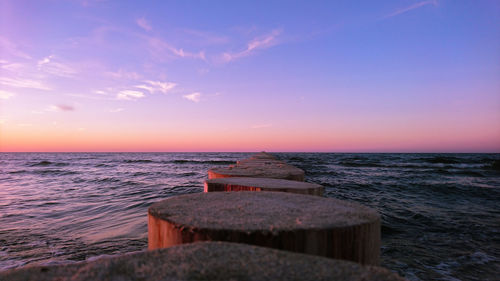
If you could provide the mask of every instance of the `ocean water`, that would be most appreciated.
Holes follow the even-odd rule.
[[[154,202],[180,194],[202,192],[208,168],[232,164],[237,160],[249,157],[252,153],[0,153],[0,270],[31,264],[52,264],[65,263],[147,249],[147,208]],[[358,202],[377,209],[382,215],[382,265],[411,280],[497,280],[500,269],[500,154],[357,154],[315,153],[276,153],[279,158],[305,170],[307,181],[325,185],[326,196]]]

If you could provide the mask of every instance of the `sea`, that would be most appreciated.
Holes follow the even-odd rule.
[[[202,192],[208,169],[233,164],[238,160],[249,157],[253,153],[0,153],[0,271],[27,265],[43,265],[64,264],[147,249],[147,209],[153,203],[172,196]],[[323,185],[327,197],[358,202],[379,211],[382,217],[382,236],[381,265],[410,280],[499,280],[500,266],[500,154],[391,154],[311,153],[274,153],[277,157],[306,171],[306,181]]]

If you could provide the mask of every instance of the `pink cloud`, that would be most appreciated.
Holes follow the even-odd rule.
[[[147,31],[151,31],[152,29],[152,27],[148,21],[144,18],[140,18],[136,20],[137,25],[141,27],[142,28]]]
[[[62,111],[73,111],[76,109],[73,106],[61,104],[60,105],[56,105],[57,108]]]

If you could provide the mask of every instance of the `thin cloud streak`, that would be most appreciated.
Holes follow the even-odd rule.
[[[124,91],[120,91],[117,95],[117,99],[122,100],[137,100],[137,99],[145,97],[144,93],[139,91],[127,90],[122,90]]]
[[[33,80],[16,78],[0,77],[0,84],[2,84],[8,86],[19,88],[26,88],[42,90],[51,90],[51,88],[42,83],[43,82]]]
[[[152,94],[156,92],[159,92],[164,94],[168,94],[177,84],[172,82],[166,82],[156,81],[146,80],[148,81],[143,81],[148,84],[146,85],[147,84],[136,85],[135,88],[142,89],[147,91]]]
[[[176,83],[168,82],[155,81],[147,80],[145,82],[152,86],[153,92],[157,91],[162,93],[165,94],[166,94],[171,90],[177,85]]]
[[[39,70],[51,75],[69,78],[75,77],[77,73],[77,71],[71,67],[65,64],[58,62],[54,61],[55,56],[53,55],[49,55],[51,56],[46,57],[39,61],[38,61],[37,65]]]
[[[70,105],[60,104],[58,105],[51,105],[48,109],[47,107],[46,111],[53,112],[61,112],[66,111],[64,112],[73,111],[76,109],[74,107]],[[38,113],[42,113],[40,112],[35,112]]]
[[[197,59],[206,60],[205,54],[204,50],[197,53],[185,51],[181,48],[177,48],[168,43],[161,39],[156,37],[152,37],[148,39],[148,43],[151,48],[150,50],[151,54],[158,57],[162,57],[169,53],[170,54],[176,57],[185,58],[192,58]],[[168,52],[167,54],[164,52]]]
[[[251,54],[256,50],[261,49],[265,49],[273,46],[277,44],[277,37],[282,33],[282,29],[275,29],[269,34],[261,37],[255,38],[247,44],[247,48],[242,51],[234,53],[227,52],[222,55],[222,60],[225,62],[229,62],[236,59],[247,56]]]
[[[422,1],[409,6],[404,8],[399,9],[384,17],[384,18],[388,18],[396,16],[410,11],[424,6],[429,5],[437,6],[438,3],[437,0],[431,0],[429,1]]]

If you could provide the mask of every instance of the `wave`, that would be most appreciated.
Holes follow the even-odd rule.
[[[235,161],[219,160],[206,160],[202,161],[198,160],[174,160],[169,163],[182,164],[207,164],[226,165],[235,164]]]
[[[155,161],[151,160],[144,159],[140,159],[136,160],[125,160],[122,162],[129,163],[152,163]]]
[[[98,164],[94,166],[97,167],[99,168],[102,167],[113,167],[113,165],[111,165],[100,163],[102,164]]]
[[[74,171],[67,170],[51,169],[47,169],[45,170],[37,170],[32,172],[32,173],[42,175],[71,175],[78,174],[78,172]]]
[[[496,160],[494,161],[489,165],[485,165],[485,168],[492,169],[498,171],[500,171],[500,160]]]
[[[341,161],[339,164],[343,166],[352,167],[385,167],[389,168],[390,166],[381,165],[381,164],[369,162],[363,163],[357,162]]]
[[[431,158],[425,157],[427,158],[420,158],[416,160],[418,160],[429,163],[438,164],[458,164],[463,162],[459,159],[455,157],[449,156],[436,156],[434,157],[429,157]]]
[[[93,182],[100,183],[105,183],[118,182],[122,181],[118,178],[112,177],[106,177],[104,178],[98,178],[94,180],[93,181]]]
[[[61,163],[53,162],[45,160],[39,162],[30,164],[28,166],[32,167],[36,167],[40,166],[44,167],[45,166],[67,166],[70,164],[68,163]]]
[[[445,175],[459,175],[479,177],[483,177],[486,175],[480,172],[485,169],[489,169],[500,170],[500,163],[496,163],[484,165],[478,164],[453,164],[443,165],[443,163],[429,164],[431,163],[426,164],[394,163],[389,163],[385,164],[381,163],[365,162],[356,162],[342,161],[337,164],[345,167],[364,168],[375,168],[398,169],[407,169],[424,170],[427,172],[432,172]],[[314,171],[311,166],[304,168],[309,171]]]
[[[8,173],[10,174],[17,174],[28,173],[28,171],[26,170],[15,170],[17,171],[12,171]]]

